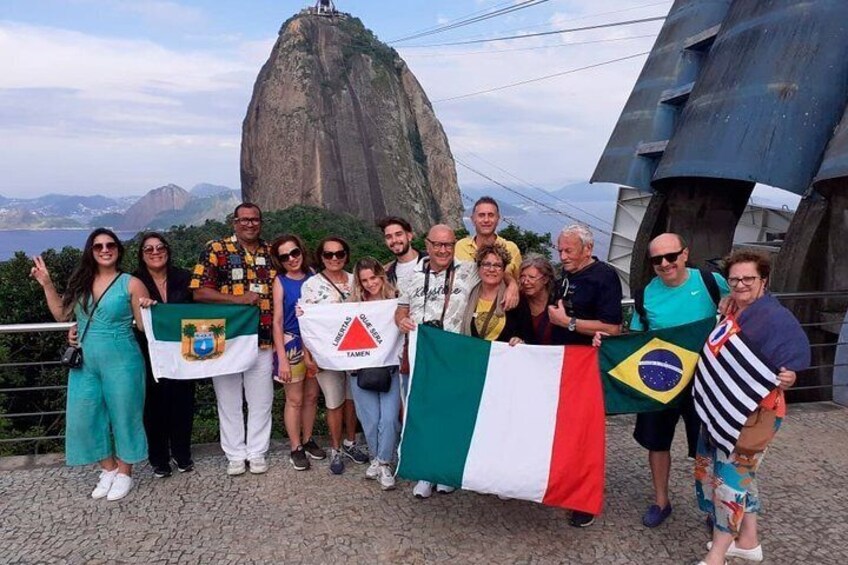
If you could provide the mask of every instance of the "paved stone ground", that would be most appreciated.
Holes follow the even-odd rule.
[[[275,445],[268,475],[229,478],[224,474],[225,461],[216,449],[198,449],[196,472],[161,480],[153,479],[146,464],[137,469],[137,486],[128,498],[115,503],[87,498],[96,480],[95,468],[68,468],[56,463],[57,457],[0,459],[0,563],[11,563],[519,563],[641,564],[696,563],[709,536],[694,505],[690,463],[685,458],[683,440],[675,445],[672,486],[675,511],[667,523],[654,531],[642,527],[639,517],[651,499],[645,453],[630,438],[633,417],[609,418],[607,502],[604,515],[591,527],[581,531],[568,526],[566,511],[526,502],[462,492],[419,501],[412,498],[410,484],[403,482],[398,490],[382,493],[374,482],[363,480],[363,467],[350,465],[342,477],[329,476],[325,462],[308,472],[294,473],[285,461],[285,445]],[[760,472],[765,507],[761,527],[767,563],[848,564],[848,411],[828,403],[794,406]],[[520,457],[520,446],[504,446],[504,457]]]

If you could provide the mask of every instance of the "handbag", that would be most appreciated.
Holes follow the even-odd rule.
[[[758,407],[748,418],[744,424],[735,446],[734,451],[744,455],[752,455],[763,452],[775,436],[776,432],[776,411]]]
[[[120,271],[109,284],[94,304],[88,321],[78,342],[80,344],[75,346],[71,345],[67,346],[60,357],[60,364],[68,368],[73,369],[80,368],[83,363],[83,353],[81,345],[84,338],[87,333],[96,310],[101,300],[111,288],[116,280],[121,276]]]
[[[357,384],[361,389],[375,392],[384,393],[389,391],[391,386],[392,372],[389,367],[376,367],[374,368],[365,368],[357,370]]]

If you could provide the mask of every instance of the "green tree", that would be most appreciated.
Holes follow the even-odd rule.
[[[551,233],[540,234],[529,230],[525,230],[515,225],[510,225],[506,228],[502,229],[499,233],[500,236],[515,243],[523,256],[529,253],[538,253],[549,259],[551,256]]]

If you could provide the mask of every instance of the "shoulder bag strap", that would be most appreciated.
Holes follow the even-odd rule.
[[[322,271],[320,274],[325,280],[331,284],[334,289],[338,292],[341,297],[342,301],[348,300],[347,299],[347,295]]]
[[[118,279],[124,274],[119,272],[112,280],[100,296],[95,302],[90,314],[88,322],[85,327],[81,336],[80,335],[79,343],[81,344],[93,320],[94,315],[97,308],[100,302],[107,293]]]

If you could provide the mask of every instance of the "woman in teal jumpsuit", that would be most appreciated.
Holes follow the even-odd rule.
[[[144,460],[148,454],[143,422],[143,412],[145,388],[145,367],[143,358],[132,331],[133,318],[142,327],[139,308],[151,304],[148,293],[141,280],[120,271],[123,247],[116,235],[108,229],[98,228],[87,239],[80,263],[70,278],[64,295],[60,296],[53,285],[48,271],[41,257],[36,257],[31,274],[43,287],[51,313],[57,321],[67,321],[72,313],[76,317],[83,355],[82,367],[69,370],[66,416],[66,460],[69,465],[83,465],[99,462],[102,469],[98,483],[91,497],[117,500],[127,495],[132,487],[132,465]]]

